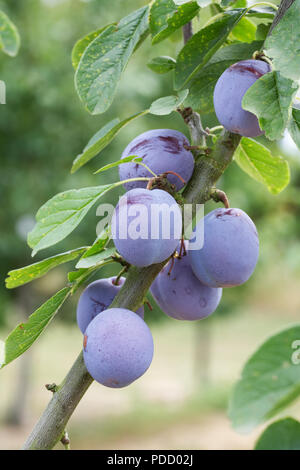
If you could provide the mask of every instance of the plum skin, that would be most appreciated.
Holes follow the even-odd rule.
[[[121,308],[112,308],[104,311],[99,315],[94,318],[88,326],[84,338],[84,344],[83,351],[84,361],[88,371],[93,378],[102,385],[113,388],[121,388],[127,386],[144,374],[149,367],[152,361],[154,348],[152,335],[144,320],[133,312],[129,310]]]
[[[188,140],[180,131],[166,129],[158,129],[145,132],[135,138],[125,149],[122,155],[123,158],[133,155],[139,156],[143,161],[154,173],[158,175],[168,171],[172,171],[178,173],[183,179],[187,183],[191,177],[194,169],[194,158],[192,153],[183,147],[191,145]],[[154,177],[145,167],[134,162],[130,162],[119,165],[119,172],[120,180],[124,180],[139,177]],[[140,181],[134,181],[123,184],[126,190],[130,190],[136,188],[146,188],[148,182]],[[179,178],[174,175],[168,175],[168,180],[175,185],[177,192],[185,185]]]
[[[143,267],[162,262],[168,258],[175,250],[181,237],[182,225],[182,219],[181,210],[173,197],[165,191],[159,189],[149,190],[140,188],[136,188],[129,191],[121,198],[113,214],[111,227],[112,237],[116,247],[121,256],[129,263],[139,267]],[[136,216],[128,214],[129,211],[134,210],[141,205],[147,210],[147,238],[141,238],[133,239],[130,234],[131,224],[136,220]],[[162,229],[163,225],[166,221],[166,217],[160,216],[158,226],[151,222],[151,210],[152,204],[154,209],[159,207],[174,208],[174,214],[170,215],[169,219],[170,225],[170,238],[163,237]],[[122,220],[127,222],[127,230],[125,239],[121,237],[120,230],[120,226],[125,226]],[[156,227],[158,234],[158,238],[151,237],[151,231]],[[141,222],[145,223],[145,216]]]
[[[85,288],[80,297],[77,306],[77,323],[83,335],[89,323],[100,313],[108,308],[123,285],[126,279],[122,277],[118,280],[118,285],[115,284],[116,277],[111,277],[109,278],[97,280],[91,283]],[[138,309],[136,313],[142,318],[144,318],[144,306]]]
[[[209,287],[200,282],[193,272],[191,268],[188,255],[185,255],[180,258],[176,258],[170,274],[168,274],[170,267],[170,262],[164,267],[154,281],[150,289],[155,300],[166,315],[175,319],[180,320],[194,321],[207,317],[215,311],[218,306],[222,296],[222,289]]]
[[[188,253],[192,269],[199,280],[209,287],[233,287],[242,284],[248,280],[254,271],[258,259],[259,251],[259,243],[257,231],[255,225],[248,215],[240,209],[234,208],[229,209],[219,208],[207,214],[204,218],[204,243],[201,249],[194,250],[190,249]],[[194,232],[197,232],[199,226],[195,226]]]
[[[220,123],[228,130],[246,137],[255,137],[264,133],[260,128],[258,120],[254,114],[247,111],[242,108],[242,99],[249,88],[263,75],[271,71],[270,65],[263,61],[251,59],[249,60],[244,60],[234,64],[224,71],[217,81],[214,91],[214,104],[215,112]]]

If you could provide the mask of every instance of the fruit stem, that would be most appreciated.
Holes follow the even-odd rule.
[[[118,286],[119,284],[120,278],[121,278],[123,274],[127,272],[129,268],[128,264],[127,266],[124,266],[122,270],[120,270],[119,274],[117,276],[112,282],[114,285]]]
[[[167,276],[170,276],[174,266],[175,261],[175,257],[174,254],[171,258],[170,262],[171,260],[171,262],[169,270],[167,274],[169,275]]]
[[[221,202],[223,203],[225,208],[229,210],[230,206],[229,200],[225,192],[221,190],[214,188],[213,188],[211,192],[211,198],[216,202]]]
[[[180,179],[183,184],[187,183],[186,182],[179,174],[173,171],[169,171],[165,172],[161,175],[164,176],[170,174],[174,175]]]
[[[255,51],[253,54],[252,58],[255,60],[259,60],[264,61],[269,64],[269,65],[272,71],[273,68],[273,65],[271,60],[266,56],[265,57],[264,52],[260,51]]]
[[[120,256],[117,252],[112,255],[111,254],[111,259],[116,262],[117,262],[122,265],[125,269],[126,266],[127,270],[131,265],[121,256]]]
[[[182,256],[186,256],[186,250],[184,241],[185,241],[183,237],[181,238],[180,247],[179,256],[177,257],[181,258]]]

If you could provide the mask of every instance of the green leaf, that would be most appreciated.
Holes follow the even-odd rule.
[[[148,30],[148,17],[149,7],[145,6],[130,14],[124,18],[116,25],[109,26],[95,39],[91,42],[85,50],[75,74],[75,85],[79,96],[88,111],[93,114],[99,114],[105,112],[110,106],[114,98],[121,75],[127,65],[130,58],[135,49],[145,37]]]
[[[77,41],[74,46],[72,52],[72,64],[75,70],[76,70],[78,66],[82,56],[89,44],[105,30],[110,26],[114,25],[116,23],[113,23],[90,33]]]
[[[36,216],[37,223],[32,231],[28,234],[28,244],[33,250],[33,256],[40,250],[53,245],[64,239],[67,236],[76,228],[91,208],[104,194],[113,189],[124,184],[125,180],[110,184],[94,187],[83,188],[76,190],[70,190],[56,195],[42,206],[39,210]],[[130,179],[133,181],[149,180],[149,178],[143,177]]]
[[[152,37],[152,44],[155,44],[163,40],[194,18],[199,11],[199,7],[195,1],[191,2],[187,2],[181,5],[175,5],[173,0],[154,0],[151,5],[150,12],[150,29]]]
[[[249,175],[254,179],[264,184],[272,194],[277,194],[283,190],[288,184],[290,180],[290,172],[288,162],[280,157],[272,155],[268,149],[256,141],[255,140],[243,137],[234,155],[236,163]]]
[[[271,140],[279,139],[283,134],[288,122],[290,115],[292,102],[298,88],[298,84],[280,74],[279,72],[274,71],[264,75],[255,82],[248,90],[244,96],[242,103],[243,108],[255,114],[258,118],[261,129],[265,131],[265,136]]]
[[[117,184],[94,187],[83,188],[78,190],[70,190],[56,195],[42,206],[39,210],[36,216],[37,223],[32,231],[28,234],[28,244],[33,250],[33,255],[42,249],[54,245],[69,235],[79,224],[93,205],[97,202],[99,198]]]
[[[71,173],[74,173],[80,168],[101,152],[114,138],[119,132],[122,128],[135,119],[139,117],[143,116],[148,113],[148,110],[141,112],[136,114],[120,122],[118,118],[111,121],[98,131],[92,138],[84,149],[82,153],[78,155],[74,161],[72,166]]]
[[[103,250],[107,244],[110,238],[110,228],[107,228],[102,231],[92,246],[83,254],[82,258],[85,258],[103,251]]]
[[[247,14],[248,17],[253,17],[263,19],[268,19],[273,20],[276,13],[275,9],[270,8],[266,8],[256,7],[248,11]]]
[[[152,114],[157,115],[167,115],[171,113],[177,109],[183,102],[187,97],[189,92],[189,90],[188,89],[180,91],[177,96],[169,96],[161,98],[155,101],[151,104],[149,112]]]
[[[81,254],[87,250],[87,247],[81,247],[46,259],[28,266],[15,270],[10,271],[6,280],[6,287],[9,289],[17,287],[23,285],[41,277],[48,273],[49,271],[58,266],[73,260],[80,256]]]
[[[280,71],[283,75],[293,80],[298,80],[300,76],[300,56],[299,52],[300,34],[299,22],[300,12],[300,0],[295,0],[293,4],[287,9],[284,15],[276,26],[266,40],[264,49],[267,56],[272,58],[274,67],[275,69]]]
[[[292,114],[291,119],[288,126],[288,129],[290,133],[292,138],[299,149],[300,149],[300,109],[294,108],[292,110]]]
[[[73,271],[68,273],[68,279],[71,284],[76,283],[82,279],[88,272],[89,270],[91,273],[91,270],[85,269],[79,269],[81,270]]]
[[[156,73],[160,74],[164,74],[174,69],[176,65],[176,61],[172,57],[164,56],[160,56],[154,58],[147,64],[148,68]]]
[[[264,41],[268,34],[270,29],[271,23],[265,24],[262,23],[257,26],[256,35],[256,39],[259,40]]]
[[[300,364],[296,365],[293,360],[294,348],[295,341],[299,341],[300,335],[300,325],[296,325],[285,330],[268,339],[254,354],[249,360],[245,366],[241,378],[235,387],[233,395],[230,402],[229,413],[233,425],[235,429],[241,432],[249,432],[258,425],[271,418],[284,408],[293,402],[300,395]]]
[[[77,269],[86,269],[97,266],[104,263],[107,264],[108,259],[111,263],[111,257],[116,251],[115,247],[111,247],[113,248],[104,249],[96,254],[91,255],[80,259],[76,266]]]
[[[232,36],[236,39],[242,42],[246,42],[250,43],[256,39],[256,26],[252,21],[247,18],[243,17],[239,22],[233,29],[231,33]]]
[[[286,418],[273,423],[265,430],[256,443],[255,450],[300,450],[300,423],[292,418]]]
[[[220,2],[221,7],[224,7],[233,6],[236,8],[243,8],[247,7],[247,0],[221,0],[221,4]]]
[[[126,157],[125,157],[117,161],[104,166],[104,167],[101,168],[94,173],[95,174],[101,173],[110,169],[118,166],[125,163],[132,162],[133,160],[138,163],[143,161],[143,159],[135,155],[130,156]]]
[[[87,284],[88,283],[90,278],[95,275],[96,272],[103,267],[109,264],[115,262],[111,259],[107,259],[109,260],[104,260],[104,261],[89,268],[82,268],[76,271],[70,272],[68,275],[69,282],[72,284],[71,289],[71,294],[74,294],[83,284]]]
[[[197,0],[197,5],[198,3],[199,7],[204,8],[212,3],[212,0]]]
[[[253,52],[260,49],[262,45],[262,41],[256,41],[250,44],[242,43],[234,44],[224,47],[217,51],[204,68],[199,71],[191,81],[189,85],[189,94],[184,104],[193,108],[201,112],[201,114],[210,113],[214,111],[213,98],[213,94],[216,83],[222,73],[231,65],[241,60],[245,60],[252,56]]]
[[[26,323],[19,324],[10,334],[0,348],[0,369],[24,353],[34,342],[40,335],[55,315],[59,309],[66,300],[70,294],[71,288],[68,287],[61,290],[48,300],[31,315]]]
[[[199,6],[203,8],[211,4],[212,2],[212,0],[196,0],[196,2]],[[186,3],[193,3],[192,0],[174,0],[172,1],[176,4],[174,5],[182,5]]]
[[[5,53],[10,56],[15,57],[18,53],[20,46],[20,37],[17,28],[3,11],[0,11],[0,48]]]
[[[202,29],[191,38],[179,53],[176,64],[174,82],[175,89],[180,89],[202,68],[203,68],[210,59],[225,41],[231,31],[245,14],[246,9],[240,10],[232,10],[227,12],[222,15],[213,23]]]

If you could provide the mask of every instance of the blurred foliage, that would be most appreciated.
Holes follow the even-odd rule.
[[[169,74],[157,75],[148,69],[146,64],[153,58],[162,55],[176,56],[181,46],[181,35],[177,32],[165,41],[151,48],[149,38],[135,54],[123,78],[113,105],[105,115],[93,117],[84,110],[74,90],[74,73],[71,62],[72,47],[77,40],[86,34],[122,17],[146,3],[140,0],[32,0],[10,2],[0,0],[0,8],[10,16],[19,29],[21,37],[21,47],[18,57],[14,59],[0,55],[0,78],[7,83],[7,105],[1,107],[0,120],[1,149],[0,220],[1,231],[0,244],[1,263],[0,268],[1,283],[0,290],[0,323],[15,291],[6,291],[3,282],[7,271],[32,263],[30,251],[25,242],[26,232],[31,228],[34,215],[42,203],[58,192],[68,189],[101,184],[118,179],[118,173],[116,169],[102,175],[92,175],[100,165],[119,159],[123,149],[131,139],[150,128],[174,128],[188,133],[180,117],[174,114],[166,117],[147,116],[132,123],[92,162],[71,176],[70,171],[73,159],[80,153],[92,135],[107,122],[117,116],[123,119],[148,107],[153,100],[172,93],[172,82]],[[227,191],[233,206],[243,208],[257,222],[261,243],[261,254],[256,278],[237,290],[227,289],[219,310],[220,314],[234,311],[236,306],[248,295],[254,282],[260,282],[266,269],[279,262],[292,272],[299,272],[299,261],[300,207],[299,203],[300,157],[299,152],[291,160],[292,180],[290,187],[278,196],[274,197],[261,185],[253,181],[234,164],[224,175],[219,185]],[[37,259],[93,242],[96,236],[95,228],[97,221],[94,209],[81,226],[65,241],[41,254]],[[63,277],[56,272],[45,281],[38,283],[41,298],[53,294],[54,290],[63,286]],[[209,11],[205,9],[200,19],[195,21],[195,30],[206,21]],[[73,318],[74,301],[69,308],[65,308],[61,316]],[[108,195],[102,202],[116,202],[120,191]],[[216,125],[216,119],[214,115],[207,115],[204,125]],[[118,267],[109,267],[98,275],[115,273]],[[160,318],[156,308],[148,318]],[[207,211],[214,206],[210,202]]]

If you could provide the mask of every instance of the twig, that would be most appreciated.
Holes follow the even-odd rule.
[[[61,441],[61,442],[65,448],[65,450],[69,450],[71,449],[70,446],[70,441],[69,436],[67,431],[65,430],[62,437],[60,441]]]
[[[183,37],[184,43],[185,45],[193,35],[192,23],[191,21],[184,25],[182,29],[183,33]]]

